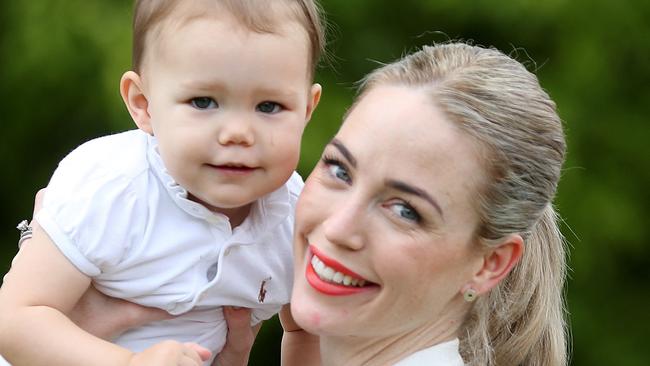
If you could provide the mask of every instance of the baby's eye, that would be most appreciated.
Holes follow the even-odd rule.
[[[190,103],[194,108],[202,110],[206,109],[217,108],[218,108],[218,106],[217,102],[213,99],[209,97],[197,97],[192,99],[191,98]]]
[[[256,110],[259,112],[269,114],[274,114],[279,112],[282,110],[282,106],[278,103],[269,101],[266,101],[261,103],[256,106]]]
[[[390,205],[390,210],[399,217],[413,222],[420,222],[421,217],[417,211],[413,207],[406,203],[397,203]]]

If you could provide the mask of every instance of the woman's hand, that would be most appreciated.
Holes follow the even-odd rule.
[[[281,365],[286,366],[300,365],[301,366],[321,366],[320,351],[320,340],[319,336],[311,334],[302,329],[294,320],[290,310],[290,305],[288,304],[281,309],[279,316],[284,332],[282,340]]]
[[[109,341],[129,329],[147,324],[156,321],[173,318],[174,317],[162,309],[142,306],[128,301],[107,296],[90,286],[76,305],[67,315],[75,324],[86,331],[98,337]]]
[[[262,324],[260,323],[251,328],[251,310],[246,308],[237,308],[226,305],[223,310],[228,327],[228,332],[225,345],[214,361],[213,366],[247,366],[250,353],[256,336]]]

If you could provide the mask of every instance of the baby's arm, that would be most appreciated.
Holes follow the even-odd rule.
[[[75,324],[87,332],[95,336],[109,341],[125,331],[151,322],[174,318],[169,313],[161,309],[153,307],[147,307],[116,298],[110,297],[96,290],[94,286],[89,286],[83,295],[70,312],[66,314]],[[41,210],[46,190],[40,188],[35,197],[33,215]],[[33,228],[40,228],[39,222],[32,220],[28,225]],[[24,240],[21,248],[25,248],[33,240],[29,239]]]
[[[179,365],[201,365],[201,359],[209,359],[209,352],[199,346],[169,341],[152,347],[141,353],[134,354],[128,350],[93,336],[77,327],[65,314],[70,311],[90,284],[90,279],[74,267],[51,241],[45,232],[36,226],[29,245],[23,246],[13,262],[11,270],[5,277],[0,293],[0,353],[12,363],[18,365]]]
[[[15,258],[10,271],[6,276],[0,294],[0,349],[4,357],[14,364],[47,365],[127,365],[132,355],[130,351],[94,337],[80,329],[64,315],[72,309],[89,285],[90,279],[74,267],[50,240],[46,233],[35,226],[33,237]]]
[[[320,353],[319,337],[307,332],[295,323],[290,311],[290,304],[284,305],[279,315],[284,331],[282,342],[281,359],[281,364],[285,366],[301,365],[310,366],[321,366]]]

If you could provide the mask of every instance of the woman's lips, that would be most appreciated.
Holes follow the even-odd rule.
[[[333,270],[358,279],[363,279],[363,277],[349,269],[339,262],[327,256],[321,251],[313,245],[309,245],[309,251],[314,255],[328,267],[332,268]]]
[[[309,284],[318,291],[328,295],[338,296],[355,294],[367,291],[378,286],[352,271],[337,261],[326,256],[313,246],[309,246],[311,256],[309,256],[310,263],[307,264],[306,273],[306,278]]]

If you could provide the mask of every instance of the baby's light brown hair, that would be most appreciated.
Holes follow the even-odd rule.
[[[316,67],[325,48],[325,28],[321,10],[316,0],[136,0],[133,21],[133,33],[132,66],[134,71],[140,73],[147,48],[147,44],[153,35],[160,30],[160,25],[170,18],[181,4],[185,11],[183,15],[184,20],[220,11],[225,11],[248,29],[257,33],[275,33],[287,20],[296,22],[303,27],[309,37],[309,57],[310,71],[309,76],[313,77]]]

